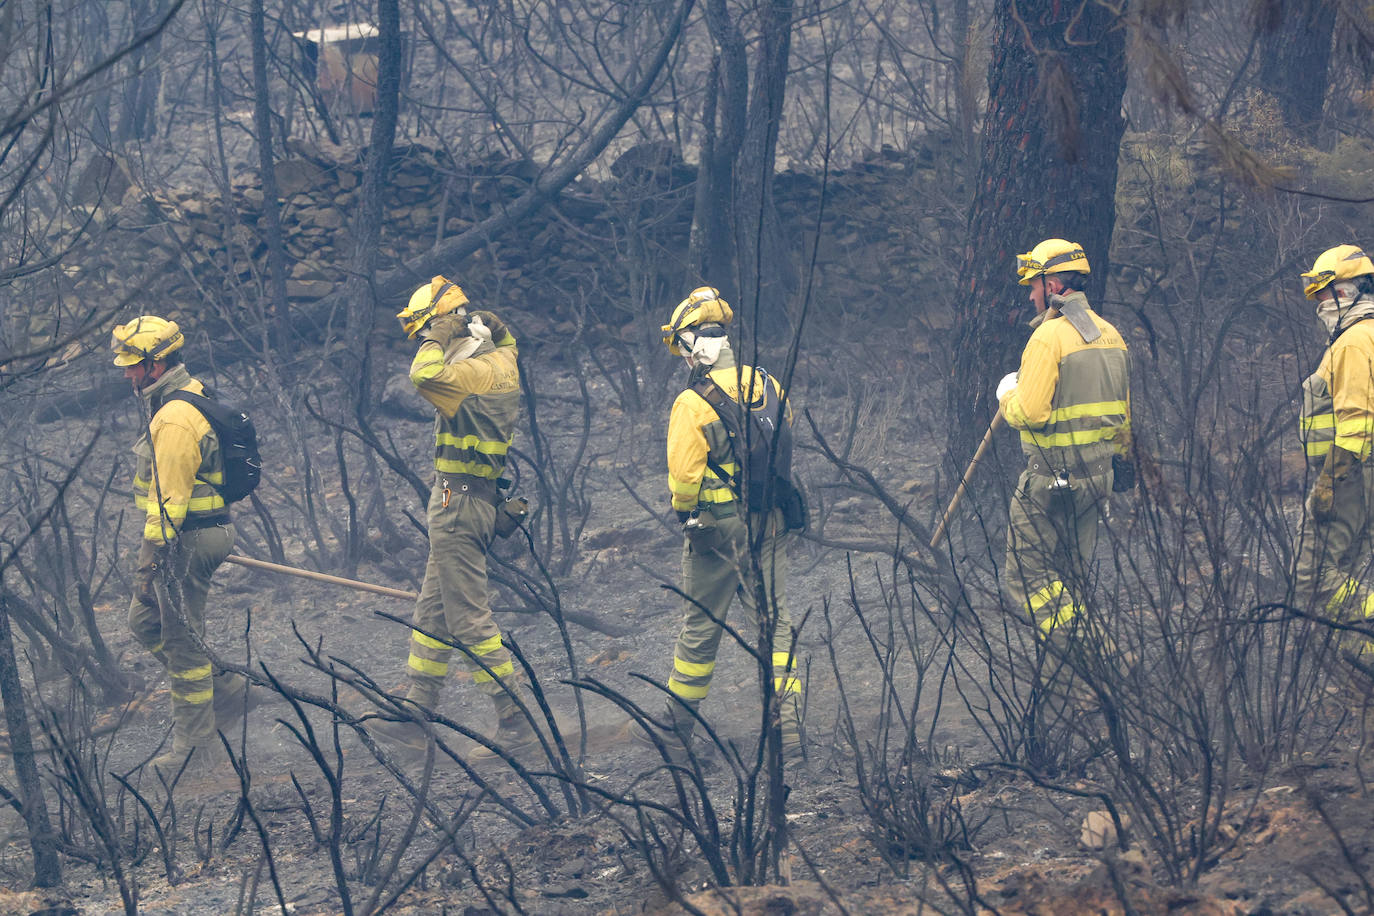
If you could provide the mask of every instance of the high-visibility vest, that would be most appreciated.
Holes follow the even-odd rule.
[[[520,395],[517,389],[497,393],[475,394],[465,399],[451,419],[436,412],[435,439],[435,469],[441,473],[465,474],[494,480],[502,476],[518,418]]]
[[[1021,374],[1024,380],[1034,360],[1049,358],[1048,354],[1059,354],[1053,371],[1056,377],[1048,419],[1043,426],[1032,427],[1024,414],[1016,416],[1022,405],[1014,398],[1008,403],[1008,422],[1020,429],[1023,451],[1033,467],[1038,465],[1049,471],[1082,472],[1085,468],[1094,472],[1108,465],[1113,454],[1124,449],[1129,431],[1129,369],[1127,349],[1117,330],[1091,312],[1103,332],[1096,342],[1086,344],[1065,318],[1056,318],[1042,323],[1031,339],[1044,346],[1031,347],[1028,343]]]

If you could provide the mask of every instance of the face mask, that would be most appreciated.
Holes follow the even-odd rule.
[[[724,336],[712,337],[698,336],[692,346],[691,355],[693,366],[714,366],[718,360],[721,352],[727,345],[728,341]]]
[[[1339,307],[1335,298],[1319,301],[1316,310],[1316,314],[1329,335],[1335,332],[1339,316]]]

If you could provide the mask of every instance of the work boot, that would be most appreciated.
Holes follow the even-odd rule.
[[[174,740],[173,749],[153,758],[147,765],[169,782],[176,780],[183,782],[211,778],[227,777],[232,771],[222,745],[216,740],[199,745],[178,747]]]
[[[496,733],[488,737],[491,742],[500,746],[511,756],[518,757],[540,747],[539,736],[521,707],[533,711],[536,707],[530,699],[522,678],[515,676],[503,680],[510,691],[509,695],[505,690],[491,695],[498,723]],[[501,759],[495,752],[481,745],[476,745],[469,754],[470,759],[479,762]]]
[[[385,746],[385,748],[403,760],[409,760],[424,756],[427,751],[429,740],[424,727],[418,722],[411,720],[398,721],[384,720],[378,720],[366,723],[367,730]]]
[[[223,687],[218,679],[214,686],[213,708],[215,717],[216,729],[227,733],[238,726],[240,722],[252,710],[271,701],[281,699],[280,695],[268,691],[262,688],[250,691],[246,679],[236,676],[223,678]]]
[[[540,738],[523,713],[517,713],[500,719],[496,733],[489,738],[492,743],[499,746],[509,755],[518,759],[541,747]],[[479,744],[469,753],[469,758],[475,762],[484,762],[502,759],[495,751]]]
[[[782,738],[782,756],[785,767],[804,762],[806,757],[803,743],[799,734],[792,732],[784,732]]]
[[[676,731],[656,730],[667,754],[668,763],[679,766],[686,766],[689,761],[688,745]],[[629,743],[637,747],[647,749],[656,753],[660,752],[652,737],[638,723],[631,719],[622,728],[622,734]]]
[[[667,753],[667,762],[673,765],[685,767],[689,765],[691,756],[690,748],[696,721],[692,714],[675,699],[668,699],[663,717],[671,724],[667,730],[659,729],[657,736],[662,742]],[[629,724],[631,740],[640,746],[658,750],[651,737],[632,721]]]

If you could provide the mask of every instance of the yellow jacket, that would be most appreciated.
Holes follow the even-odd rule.
[[[1309,459],[1323,462],[1333,443],[1365,460],[1369,458],[1374,437],[1374,320],[1362,320],[1346,328],[1327,348],[1317,370],[1304,384],[1303,412],[1300,433]]]
[[[671,409],[667,438],[668,483],[673,510],[681,512],[691,511],[700,504],[717,505],[732,503],[736,498],[727,481],[720,478],[707,464],[708,455],[729,476],[738,477],[739,469],[724,426],[715,410],[695,391],[689,388],[679,394]],[[761,403],[764,393],[755,389],[757,375],[752,367],[737,367],[733,355],[726,349],[708,376],[730,398],[740,402],[741,380],[745,394],[755,392],[750,405]],[[780,398],[785,398],[785,393],[777,381],[769,376]],[[787,408],[787,421],[791,422],[790,404]]]
[[[1008,425],[1020,430],[1024,453],[1030,461],[1053,471],[1101,467],[1113,452],[1125,453],[1130,443],[1130,421],[1127,347],[1117,329],[1090,309],[1086,311],[1102,334],[1092,343],[1085,342],[1068,320],[1054,312],[1035,329],[1023,352],[1016,387],[1002,399],[1001,408]]]
[[[136,467],[133,489],[136,507],[145,513],[144,539],[157,544],[172,543],[188,517],[209,518],[228,515],[228,508],[213,484],[222,484],[223,476],[218,441],[208,421],[201,412],[189,403],[180,400],[164,401],[168,394],[183,389],[195,394],[204,394],[204,385],[190,376],[183,365],[170,368],[154,385],[143,392],[153,413],[148,430],[135,444]]]

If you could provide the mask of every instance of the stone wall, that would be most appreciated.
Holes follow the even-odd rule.
[[[535,333],[572,322],[593,324],[618,335],[648,307],[655,311],[682,294],[695,170],[661,148],[645,145],[620,158],[607,181],[576,180],[551,204],[450,270],[492,307],[520,307]],[[929,151],[901,155],[889,150],[827,177],[789,170],[776,176],[776,198],[800,264],[807,265],[816,244],[817,293],[843,296],[845,312],[884,310],[903,301],[923,263],[943,247],[962,219],[921,205],[933,186],[954,206],[963,190],[950,184]],[[69,277],[91,276],[145,293],[150,303],[172,303],[171,312],[218,297],[225,305],[256,299],[265,287],[266,257],[260,180],[255,172],[242,172],[218,194],[180,187],[146,193],[131,182],[119,201],[106,199],[95,212],[103,237],[75,257]],[[525,191],[536,174],[527,163],[496,158],[459,165],[433,148],[418,144],[399,148],[386,193],[382,265],[391,268],[491,215]],[[363,162],[338,160],[298,143],[276,171],[290,272],[286,291],[292,303],[305,304],[329,295],[346,279],[353,255],[349,222],[359,203]]]

